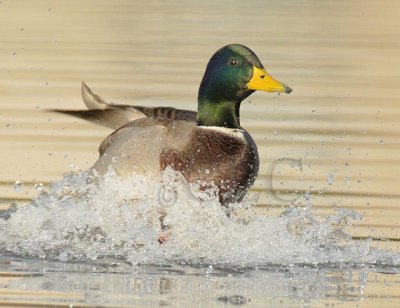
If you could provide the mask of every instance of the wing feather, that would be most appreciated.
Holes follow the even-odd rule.
[[[195,122],[196,120],[197,113],[194,111],[178,109],[171,107],[154,107],[136,106],[110,103],[98,95],[94,93],[86,83],[82,81],[82,86],[81,90],[82,98],[88,110],[74,110],[52,109],[51,111],[77,117],[99,125],[103,125],[112,129],[116,129],[121,127],[132,121],[145,117],[169,120],[178,120]]]

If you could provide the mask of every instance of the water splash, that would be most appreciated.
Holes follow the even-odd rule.
[[[335,181],[335,179],[334,174],[330,173],[327,178],[327,181],[328,185],[333,185]]]
[[[0,218],[0,251],[27,257],[36,257],[66,261],[87,261],[105,258],[118,258],[137,264],[166,264],[170,263],[250,267],[257,266],[304,264],[314,265],[323,264],[381,264],[400,265],[400,256],[394,252],[370,248],[368,241],[353,241],[345,231],[352,221],[361,219],[361,215],[349,210],[338,210],[335,215],[324,218],[314,216],[310,207],[292,208],[278,216],[269,217],[257,214],[252,205],[245,201],[225,207],[220,206],[214,187],[204,192],[199,189],[199,185],[187,184],[183,176],[168,168],[161,176],[161,181],[138,175],[122,180],[111,172],[97,181],[89,181],[88,173],[71,174],[52,184],[47,191],[42,191],[32,203],[18,209],[14,208]],[[158,244],[161,236],[166,240],[164,244]]]
[[[21,192],[24,186],[22,182],[20,181],[16,181],[14,184],[14,190],[17,192]]]

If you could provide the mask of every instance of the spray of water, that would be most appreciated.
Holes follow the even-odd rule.
[[[337,264],[388,264],[394,266],[400,266],[400,256],[394,252],[370,248],[368,241],[353,241],[345,231],[352,220],[360,220],[361,216],[350,210],[338,210],[335,215],[323,218],[314,215],[310,207],[292,208],[277,216],[270,217],[257,214],[252,205],[246,201],[225,207],[219,204],[215,187],[202,192],[197,185],[187,183],[182,176],[171,169],[167,169],[161,175],[161,181],[137,175],[122,180],[111,171],[99,180],[93,181],[86,172],[67,175],[61,180],[52,184],[47,191],[42,190],[37,198],[24,207],[10,210],[0,218],[0,251],[26,257],[35,257],[66,261],[89,261],[99,259],[121,259],[136,264],[168,264],[172,263],[247,267],[276,265],[306,264],[313,265],[328,264],[333,266]],[[160,238],[165,242],[160,244]]]

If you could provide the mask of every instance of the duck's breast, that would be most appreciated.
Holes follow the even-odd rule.
[[[241,200],[248,188],[253,184],[258,172],[258,156],[257,149],[253,140],[249,134],[244,130],[240,129],[231,129],[216,127],[196,127],[191,132],[188,138],[189,141],[183,149],[181,144],[177,147],[165,148],[161,154],[161,169],[169,166],[181,172],[189,182],[211,183],[212,182],[219,188],[222,202],[229,197],[222,197],[230,193],[229,202],[237,197],[237,201]]]

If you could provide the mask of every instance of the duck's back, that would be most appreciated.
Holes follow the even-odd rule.
[[[160,163],[161,156],[166,147],[173,145],[178,148],[182,142],[185,145],[191,132],[195,127],[195,123],[188,121],[175,121],[167,119],[150,118],[146,117],[131,122],[115,131],[102,142],[99,148],[100,156],[93,167],[98,173],[103,174],[107,172],[110,168],[115,170],[117,174],[123,177],[129,176],[136,173],[152,176],[158,176],[161,170]]]

